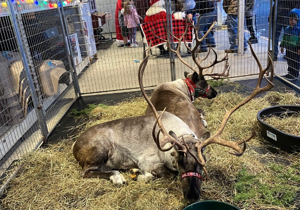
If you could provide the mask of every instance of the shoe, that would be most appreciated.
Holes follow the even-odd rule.
[[[290,74],[287,74],[283,76],[282,77],[288,80],[295,80],[296,78],[294,76]]]
[[[216,44],[207,44],[207,47],[215,48],[216,46]]]
[[[238,50],[236,49],[237,50],[233,49],[227,49],[226,48],[225,53],[238,53]],[[244,48],[244,52],[247,51],[247,48]]]
[[[165,57],[169,56],[169,50],[161,50],[160,52],[160,56],[165,56]]]
[[[272,59],[273,61],[277,61],[277,57]]]
[[[197,49],[196,52],[197,53],[207,52],[209,50],[205,49]]]
[[[227,49],[226,48],[225,53],[237,53],[239,51],[237,50],[231,49]]]
[[[250,37],[248,41],[252,44],[257,44],[258,43],[258,39],[255,37]]]
[[[124,47],[126,45],[122,44],[117,47]]]
[[[135,48],[138,47],[140,47],[136,44],[134,43],[129,46]]]
[[[127,47],[130,47],[131,45],[132,44],[128,43],[124,45]]]

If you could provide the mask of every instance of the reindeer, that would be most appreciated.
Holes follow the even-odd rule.
[[[137,181],[147,181],[159,177],[173,177],[180,174],[183,192],[185,198],[188,203],[194,202],[200,199],[201,185],[207,173],[205,167],[205,159],[203,155],[203,149],[208,145],[214,143],[229,147],[235,150],[233,154],[238,156],[243,154],[246,148],[246,144],[254,135],[247,139],[236,142],[223,140],[220,136],[228,120],[232,113],[245,104],[261,92],[269,90],[274,86],[272,82],[273,78],[273,70],[269,79],[265,79],[269,82],[265,87],[260,88],[261,81],[267,69],[263,70],[250,44],[251,51],[257,62],[260,68],[258,83],[251,95],[226,113],[220,127],[216,133],[212,136],[207,132],[198,138],[189,126],[173,114],[166,111],[158,112],[147,96],[143,87],[143,74],[149,58],[149,50],[148,54],[139,67],[139,82],[142,93],[154,114],[150,116],[143,116],[121,119],[108,122],[93,126],[81,134],[73,145],[73,155],[82,168],[82,177],[87,178],[97,177],[110,180],[115,184],[123,184],[127,181],[118,170],[130,170],[134,173],[141,174],[137,177]],[[269,54],[269,60],[273,67],[272,60]],[[241,149],[240,145],[244,145]]]
[[[177,116],[185,122],[195,133],[197,137],[199,137],[206,132],[205,128],[207,124],[199,114],[199,110],[193,105],[194,99],[199,97],[211,99],[217,97],[217,91],[210,86],[205,79],[205,76],[209,76],[217,80],[222,77],[228,77],[230,68],[228,62],[228,53],[220,60],[217,59],[217,54],[213,49],[209,48],[209,51],[203,59],[200,59],[200,54],[196,53],[198,48],[203,39],[205,39],[215,24],[215,21],[206,33],[200,40],[198,37],[198,26],[196,27],[186,19],[186,27],[184,32],[180,38],[175,37],[169,30],[165,29],[171,36],[178,41],[177,49],[172,49],[169,38],[165,40],[159,37],[152,31],[155,37],[167,42],[169,49],[176,54],[180,61],[194,72],[194,73],[189,74],[185,72],[186,79],[178,79],[174,81],[161,84],[155,88],[151,96],[151,101],[157,110],[162,111],[166,106],[166,111],[167,111]],[[188,64],[180,55],[180,46],[186,34],[189,26],[194,28],[196,44],[194,48],[192,49],[188,46],[184,40],[185,45],[192,54],[192,58],[196,65],[195,67]],[[214,68],[209,72],[204,70],[208,69],[224,61],[226,62],[222,73],[212,73]],[[214,55],[215,56],[213,62],[206,66],[202,66],[201,62],[207,59],[212,50]],[[153,114],[149,105],[146,110],[145,115],[148,116]],[[195,72],[198,67],[199,73]]]

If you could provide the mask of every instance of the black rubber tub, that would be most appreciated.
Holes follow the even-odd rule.
[[[257,118],[259,123],[261,127],[262,136],[274,145],[283,150],[288,152],[299,151],[300,151],[300,136],[297,136],[289,134],[275,128],[264,122],[264,118],[265,119],[273,115],[279,116],[284,113],[290,116],[298,112],[300,112],[300,106],[288,105],[282,105],[278,106],[275,106],[266,108],[257,113]],[[299,121],[300,123],[300,118]]]
[[[195,203],[190,205],[183,209],[186,210],[238,210],[240,209],[236,207],[226,203],[220,201],[208,200],[206,201],[197,202]]]

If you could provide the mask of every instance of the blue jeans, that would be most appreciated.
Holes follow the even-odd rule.
[[[136,27],[132,28],[128,28],[129,36],[128,37],[131,44],[134,43],[135,43],[136,37]]]
[[[214,11],[207,13],[205,13],[200,17],[199,22],[198,24],[200,25],[198,33],[198,37],[199,39],[203,37],[204,35],[208,30],[212,24],[213,22],[217,20],[217,10],[215,9]],[[207,45],[216,45],[215,40],[212,33],[210,32],[206,37],[200,44],[200,45],[201,50],[207,50]]]
[[[300,56],[298,54],[298,47],[286,47],[286,58],[288,66],[288,72],[289,74],[294,76],[294,77],[298,78],[299,74],[300,66]]]
[[[236,15],[227,14],[227,26],[229,41],[230,45],[230,49],[235,50],[239,49],[238,48],[238,46],[236,42],[237,36],[238,20],[238,16]],[[244,48],[247,48],[247,41],[245,37],[245,32],[244,34]]]

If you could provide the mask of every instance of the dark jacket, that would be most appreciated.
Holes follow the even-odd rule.
[[[195,7],[191,12],[190,10],[185,13],[189,14],[193,14],[193,15],[197,13],[199,13],[201,15],[205,13],[209,13],[215,10],[216,8],[216,1],[214,0],[200,0],[196,1],[196,3]]]
[[[256,0],[245,0],[245,16],[253,16],[255,11],[255,6]]]

